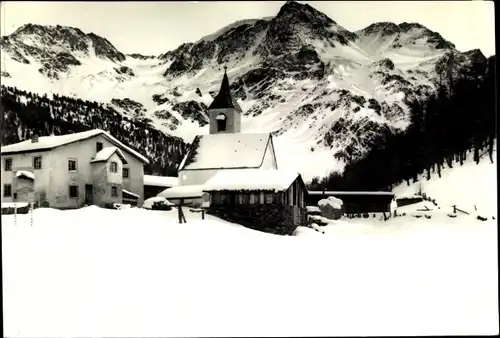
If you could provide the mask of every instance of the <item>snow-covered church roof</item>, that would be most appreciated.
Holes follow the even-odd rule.
[[[270,133],[222,133],[216,134],[200,135],[196,136],[192,143],[191,148],[181,163],[178,170],[222,169],[249,168],[258,168],[262,165],[268,144],[272,142],[272,138]]]
[[[90,138],[101,134],[118,147],[126,151],[146,164],[150,162],[147,159],[147,158],[122,143],[105,131],[100,129],[95,129],[71,134],[56,136],[45,136],[39,137],[37,142],[33,142],[29,140],[1,147],[1,154],[5,155],[23,152],[27,152],[47,150]]]
[[[178,186],[179,184],[179,177],[162,176],[148,175],[144,175],[143,179],[144,183],[144,186],[150,186],[167,187],[171,187]]]
[[[218,172],[204,184],[204,191],[238,191],[242,190],[273,191],[278,192],[287,190],[299,176],[301,175],[295,172],[271,169],[267,170],[263,169],[237,169]]]

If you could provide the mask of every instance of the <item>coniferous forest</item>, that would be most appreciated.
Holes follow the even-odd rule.
[[[1,86],[1,92],[0,109],[2,113],[2,145],[11,144],[28,139],[35,134],[41,136],[60,135],[84,131],[92,129],[102,129],[107,131],[124,144],[146,156],[151,163],[144,168],[146,174],[177,176],[177,167],[187,150],[187,145],[182,139],[165,134],[149,125],[147,120],[130,119],[123,116],[108,105],[54,94],[52,99],[29,92],[12,87]]]
[[[425,173],[427,180],[436,175],[441,177],[441,170],[446,167],[461,166],[468,157],[472,157],[475,162],[485,161],[494,162],[493,153],[494,141],[496,137],[496,89],[495,85],[496,57],[489,57],[486,69],[478,69],[482,76],[474,76],[446,79],[438,87],[437,94],[424,102],[415,101],[410,107],[411,115],[410,127],[404,132],[395,134],[388,132],[368,154],[364,159],[347,165],[343,173],[332,172],[329,176],[322,179],[314,178],[308,187],[313,190],[390,190],[393,186],[406,181],[408,185],[417,179],[417,175]]]

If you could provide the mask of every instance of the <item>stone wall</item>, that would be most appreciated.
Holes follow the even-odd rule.
[[[288,205],[274,204],[268,204],[224,205],[212,204],[208,210],[207,213],[233,223],[238,223],[248,228],[260,231],[282,235],[292,235],[296,228],[300,225],[306,225],[307,221],[307,210],[304,208],[300,208]]]
[[[327,218],[327,219],[336,220],[340,219],[342,215],[342,208],[334,208],[332,205],[328,204],[324,204],[326,205],[319,206],[321,212],[321,216]]]

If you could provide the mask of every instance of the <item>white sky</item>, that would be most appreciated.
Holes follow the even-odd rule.
[[[92,32],[106,38],[124,53],[159,54],[174,49],[184,42],[193,42],[237,20],[276,15],[285,1],[226,2],[221,1],[207,2],[67,2],[30,2],[2,1],[0,9],[1,13],[0,35],[8,35],[23,24],[28,23],[77,27],[87,33]],[[438,32],[446,39],[454,43],[461,52],[478,47],[487,57],[495,53],[494,5],[493,1],[400,1],[396,2],[362,1],[299,1],[307,3],[326,14],[346,29],[353,31],[361,29],[374,22],[389,21],[396,23],[407,22],[418,22],[430,29]]]

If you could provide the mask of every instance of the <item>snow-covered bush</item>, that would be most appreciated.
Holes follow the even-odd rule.
[[[131,208],[131,205],[129,204],[125,204],[119,203],[113,202],[115,203],[105,203],[103,207],[107,209],[117,210],[121,210]]]
[[[163,201],[156,201],[158,202],[154,202],[151,209],[154,210],[159,210],[168,211],[172,209],[172,208],[167,202]]]
[[[152,197],[144,201],[143,206],[143,208],[153,210],[171,210],[171,209],[174,204],[169,201],[164,197],[158,196],[154,197]]]
[[[40,202],[39,205],[40,208],[48,208],[50,207],[50,203],[48,201],[44,200]]]
[[[321,216],[330,219],[336,220],[341,218],[342,212],[343,201],[339,199],[332,196],[331,196],[326,199],[323,199],[318,202],[318,206],[321,211]]]
[[[119,210],[127,209],[131,208],[131,205],[130,204],[114,203],[113,204],[113,208]]]

